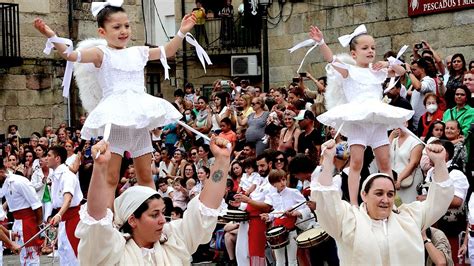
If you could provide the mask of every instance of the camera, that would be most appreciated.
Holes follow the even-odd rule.
[[[222,85],[220,86],[229,86],[230,82],[227,80],[221,80],[220,84]]]
[[[300,78],[298,77],[294,77],[292,81],[292,82],[297,83],[299,83],[300,82]]]
[[[299,76],[303,78],[303,77],[307,77],[307,73],[305,72],[301,72],[303,73],[299,73]]]
[[[413,46],[417,49],[422,49],[423,47],[423,43],[418,43]]]

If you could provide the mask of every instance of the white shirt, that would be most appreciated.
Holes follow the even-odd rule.
[[[466,177],[461,171],[457,170],[451,170],[449,173],[449,177],[452,181],[454,186],[454,196],[456,196],[460,198],[464,201],[466,197],[469,186],[469,185],[468,181]],[[432,180],[432,175],[434,170],[433,166],[429,171],[428,169],[427,175],[425,179],[426,182],[431,182]],[[450,163],[451,165],[451,160],[446,163],[446,164],[449,168]]]
[[[31,182],[37,193],[39,200],[42,201],[44,193],[45,185],[45,183],[43,183],[44,174],[42,169],[40,168],[33,172],[31,179]],[[51,180],[53,172],[53,169],[49,169],[48,175],[46,183],[48,183],[49,180]]]
[[[413,119],[413,123],[415,127],[417,127],[420,117],[426,112],[425,107],[423,103],[424,96],[428,93],[430,92],[435,93],[436,91],[436,84],[433,78],[429,77],[430,76],[425,76],[420,80],[421,84],[421,87],[419,91],[415,90],[414,89],[411,98],[410,103],[415,113],[414,112]]]
[[[271,191],[266,195],[265,199],[265,203],[272,206],[274,210],[270,214],[271,219],[281,216],[281,214],[272,215],[273,212],[282,213],[287,211],[291,209],[295,206],[307,200],[304,197],[297,189],[285,187],[280,193],[276,189]],[[306,204],[304,204],[295,209],[305,216],[305,214],[310,212],[310,210]]]
[[[164,161],[160,161],[159,166],[159,177],[161,177],[165,178],[167,175],[171,174],[171,172],[173,168],[173,163],[170,161],[168,166],[167,167]],[[165,172],[166,170],[166,174]]]
[[[468,203],[468,217],[469,223],[470,225],[474,225],[474,191],[471,195],[471,197]]]
[[[174,192],[174,189],[170,186],[168,185],[167,191],[166,192],[162,192],[159,188],[157,191],[159,195],[163,198],[166,197],[170,197],[169,194],[169,193]]]
[[[42,205],[31,182],[25,177],[18,175],[13,174],[9,174],[6,179],[0,193],[1,197],[5,197],[10,211],[12,212],[23,209],[30,208],[34,210],[42,206]]]
[[[256,186],[260,185],[263,181],[263,179],[257,172],[253,172],[250,176],[245,173],[242,176],[240,183],[240,187],[245,191],[247,191],[252,185],[256,185]]]
[[[73,197],[71,202],[70,207],[75,207],[79,205],[83,198],[83,196],[77,176],[69,170],[68,166],[62,164],[53,171],[52,178],[51,192],[52,206],[54,208],[61,208],[64,201],[64,193],[71,193]]]

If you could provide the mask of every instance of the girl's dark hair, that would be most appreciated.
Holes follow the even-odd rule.
[[[458,89],[460,89],[464,91],[466,96],[466,100],[465,105],[468,105],[470,96],[471,94],[470,90],[468,89],[466,85],[462,85],[458,87],[455,89],[455,93]]]
[[[243,161],[242,166],[243,170],[245,170],[247,168],[252,168],[255,172],[258,169],[256,161],[257,161],[255,157],[250,157],[248,158],[247,158]]]
[[[198,146],[198,148],[201,147],[204,151],[205,152],[208,154],[208,158],[211,158],[213,156],[211,152],[210,148],[208,144],[202,144]]]
[[[227,105],[227,102],[230,97],[230,96],[226,91],[222,91],[217,93],[216,93],[215,97],[219,98],[221,102],[220,105],[221,106],[215,106],[217,107],[219,112]]]
[[[200,170],[201,169],[205,170],[204,171],[208,176],[209,179],[210,175],[210,169],[206,166],[201,166]]]
[[[196,167],[195,167],[194,163],[186,163],[183,169],[184,169],[183,177],[187,178],[185,176],[186,168],[189,166],[191,166],[193,171],[192,179],[196,180],[194,181],[198,180],[197,175]]]
[[[356,36],[350,40],[349,47],[350,47],[350,51],[352,51],[356,50],[356,46],[358,43],[357,41],[360,36],[369,35],[365,33],[363,34],[361,34]]]
[[[457,74],[452,65],[452,63],[455,59],[459,57],[461,59],[462,63],[462,67],[460,71],[462,73],[466,72],[466,62],[465,57],[460,53],[456,53],[458,54],[454,54],[451,59],[451,66],[449,72],[450,76],[452,76],[454,78],[456,75]]]
[[[367,181],[366,185],[365,186],[363,191],[366,193],[368,193],[374,181],[375,180],[380,178],[384,178],[390,180],[395,190],[395,184],[394,179],[391,178],[391,177],[384,174],[381,174],[374,177]]]
[[[241,175],[242,173],[243,175],[243,169],[242,164],[238,161],[234,161],[231,165],[230,171],[230,175],[232,179],[235,179],[239,177],[235,175],[233,171],[233,169],[232,171],[234,165],[237,164],[241,167],[242,171]]]
[[[161,199],[161,197],[159,194],[155,194],[151,196],[146,200],[134,211],[132,215],[136,218],[139,219],[144,212],[149,209],[149,202],[153,200],[154,199]],[[130,234],[131,236],[132,232],[132,228],[128,222],[128,219],[122,226],[120,229],[121,232]]]
[[[435,125],[439,124],[443,126],[443,134],[440,139],[446,139],[446,137],[444,133],[445,129],[445,123],[443,121],[439,120],[432,122],[428,129],[428,131],[425,137],[425,140],[428,141],[433,135],[432,133],[435,126]]]
[[[105,27],[105,23],[111,15],[116,14],[114,13],[124,12],[125,14],[125,10],[121,7],[109,6],[107,6],[101,10],[98,14],[96,18],[97,19],[98,27],[104,28]]]
[[[204,96],[200,96],[198,99],[199,100],[197,101],[202,100],[207,104],[209,103],[209,101],[208,97]]]

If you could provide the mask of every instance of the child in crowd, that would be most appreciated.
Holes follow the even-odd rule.
[[[382,94],[381,85],[387,77],[404,74],[405,70],[402,66],[383,61],[375,62],[375,39],[366,33],[365,25],[361,25],[351,34],[340,37],[339,40],[344,47],[350,46],[350,54],[356,65],[344,63],[334,56],[332,51],[324,41],[322,32],[316,27],[311,26],[310,37],[319,44],[320,50],[325,60],[330,63],[328,70],[328,77],[341,81],[343,95],[334,96],[344,98],[346,103],[332,107],[326,112],[318,116],[318,120],[323,124],[337,128],[343,125],[341,133],[348,137],[351,153],[350,171],[348,179],[350,200],[353,205],[358,205],[359,183],[360,174],[363,164],[365,146],[372,146],[376,158],[379,171],[391,175],[389,143],[387,133],[388,129],[399,127],[413,115],[414,112],[382,103]]]
[[[237,138],[236,132],[232,131],[232,123],[231,121],[227,116],[220,121],[220,125],[221,131],[218,136],[228,140],[232,145],[232,150],[233,150],[236,144]]]
[[[243,163],[243,166],[245,173],[243,173],[237,193],[242,193],[248,196],[255,190],[257,186],[261,184],[263,180],[259,173],[257,171],[256,157],[251,157],[250,158],[246,158]]]

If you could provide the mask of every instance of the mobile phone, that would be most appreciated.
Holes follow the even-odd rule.
[[[307,77],[307,73],[305,72],[301,72],[303,73],[299,73],[300,77]]]
[[[295,83],[299,83],[300,82],[300,78],[298,77],[294,77],[292,81]]]
[[[422,49],[423,48],[423,44],[422,43],[418,43],[414,45],[416,49]]]
[[[221,80],[220,84],[222,85],[220,86],[228,86],[229,85],[229,81],[227,80]]]

